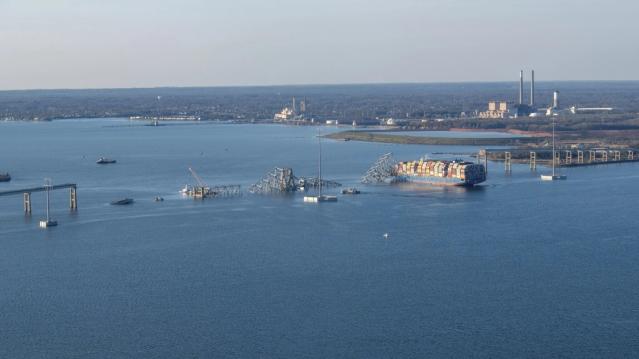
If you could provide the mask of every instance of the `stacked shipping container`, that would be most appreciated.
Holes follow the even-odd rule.
[[[428,160],[429,161],[420,160],[414,161],[399,162],[395,168],[396,175],[404,179],[411,180],[422,181],[432,183],[439,183],[455,185],[466,185],[470,186],[486,181],[486,173],[484,165],[460,161]]]

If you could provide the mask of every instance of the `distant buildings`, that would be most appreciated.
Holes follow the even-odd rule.
[[[535,105],[535,98],[534,96],[535,88],[534,69],[531,73],[530,100],[528,104],[524,103],[524,83],[523,70],[520,71],[518,100],[516,104],[515,103],[511,109],[506,101],[490,101],[488,104],[488,110],[479,113],[479,118],[490,119],[498,119],[524,117],[532,116],[531,117],[537,116]]]
[[[479,115],[480,118],[491,119],[502,119],[508,117],[509,110],[508,105],[506,101],[499,101],[501,102],[493,101],[488,102],[488,111],[480,112]]]
[[[274,121],[278,122],[282,122],[291,120],[295,118],[295,111],[293,111],[293,109],[286,107],[274,115]]]

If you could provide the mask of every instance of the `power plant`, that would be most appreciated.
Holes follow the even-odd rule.
[[[488,110],[478,113],[479,118],[494,119],[499,119],[525,117],[534,117],[544,113],[537,111],[535,97],[535,72],[531,69],[530,94],[528,103],[525,103],[524,82],[525,82],[523,69],[519,71],[519,77],[518,98],[511,111],[506,101],[488,101]],[[545,108],[545,115],[548,116],[554,116],[560,113],[559,90],[554,90],[552,100],[549,106]],[[573,106],[570,111],[575,115],[578,111],[589,112],[593,112],[610,111],[614,109],[610,108],[585,108],[582,110]]]
[[[535,90],[534,81],[534,70],[531,71],[531,89],[530,100],[529,104],[524,104],[524,81],[523,70],[520,70],[519,93],[519,97],[518,102],[515,107],[514,117],[527,117],[536,112],[534,105],[534,88]]]

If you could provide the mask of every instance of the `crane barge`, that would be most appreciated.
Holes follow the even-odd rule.
[[[224,185],[210,186],[204,182],[204,181],[193,168],[189,167],[188,169],[191,175],[196,181],[198,185],[186,185],[180,192],[185,195],[197,199],[201,199],[213,197],[228,196],[236,196],[241,194],[241,185]]]

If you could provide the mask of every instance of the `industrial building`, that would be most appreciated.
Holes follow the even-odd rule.
[[[534,69],[531,73],[530,100],[528,104],[524,103],[524,83],[523,70],[520,71],[519,88],[519,93],[518,100],[511,110],[506,101],[490,101],[488,104],[488,110],[479,113],[479,118],[494,119],[501,119],[511,117],[515,118],[519,117],[536,116],[534,91],[535,93],[535,88]]]
[[[479,115],[480,118],[495,119],[502,119],[508,117],[509,110],[508,105],[506,101],[490,101],[488,104],[488,111],[480,112]]]

